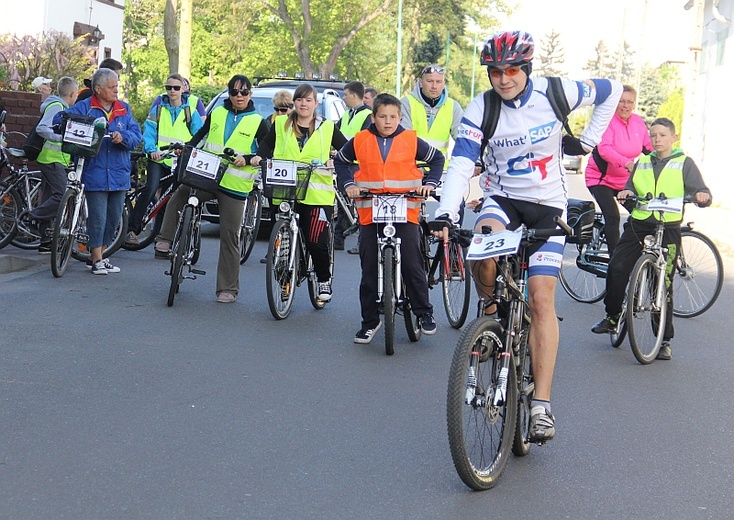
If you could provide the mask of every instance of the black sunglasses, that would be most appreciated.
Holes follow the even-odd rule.
[[[234,88],[230,89],[229,88],[229,92],[230,96],[235,97],[239,94],[243,96],[248,96],[251,92],[249,89],[245,88],[238,89]]]
[[[274,111],[281,113],[285,113],[289,110],[294,108],[294,105],[289,105],[281,107],[275,106],[274,107]]]
[[[178,85],[165,85],[165,89],[168,90],[180,91],[182,87]]]

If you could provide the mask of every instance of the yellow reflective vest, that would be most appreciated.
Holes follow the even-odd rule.
[[[162,146],[168,146],[174,143],[181,143],[188,142],[192,137],[186,118],[186,106],[182,106],[175,121],[172,120],[172,115],[167,105],[161,103],[156,111],[157,135],[157,147],[159,151]],[[162,163],[171,169],[172,163],[172,158],[167,158],[156,162]]]
[[[413,128],[416,132],[417,136],[442,152],[447,158],[451,135],[451,129],[453,122],[454,101],[448,97],[437,113],[429,130],[428,127],[427,115],[425,107],[421,101],[415,98],[412,94],[408,94],[407,97],[411,111],[410,115]],[[448,164],[448,158],[445,163]]]
[[[251,154],[253,141],[263,118],[256,111],[240,117],[235,129],[225,143],[224,135],[228,111],[226,107],[220,106],[213,110],[210,115],[210,130],[202,149],[215,153],[220,154],[228,147],[233,149],[240,154]],[[252,189],[253,184],[259,170],[251,165],[239,167],[229,164],[223,176],[219,186],[224,192],[232,192],[236,195],[247,195]]]
[[[71,163],[71,156],[61,151],[62,144],[61,141],[56,142],[48,140],[44,140],[42,148],[36,160],[37,163],[43,164],[60,163],[67,166]],[[61,106],[61,110],[65,110],[66,107],[60,101],[54,101],[45,107],[44,112],[51,106],[56,104]]]
[[[686,156],[682,153],[668,160],[656,181],[650,156],[644,156],[640,159],[634,172],[633,185],[638,196],[644,196],[651,192],[656,198],[663,194],[668,198],[679,198],[685,196],[685,188],[683,176],[683,168]],[[634,208],[631,214],[632,218],[639,220],[645,220],[654,215],[655,219],[659,221],[659,213],[649,211],[642,209]],[[683,214],[669,212],[663,215],[664,222],[677,222],[682,220]]]
[[[273,155],[274,159],[292,160],[310,164],[314,161],[325,164],[330,158],[331,143],[335,126],[333,122],[328,120],[318,120],[316,130],[307,140],[302,149],[299,148],[298,142],[292,127],[286,130],[285,126],[288,116],[277,116],[275,120],[276,136],[275,149]],[[333,176],[330,171],[314,169],[311,175],[305,200],[299,203],[307,205],[330,206],[334,204],[335,195],[333,183]]]

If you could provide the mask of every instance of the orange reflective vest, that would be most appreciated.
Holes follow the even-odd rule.
[[[354,139],[354,146],[355,156],[359,164],[359,169],[354,176],[355,185],[372,193],[397,192],[405,192],[415,190],[422,185],[423,172],[417,168],[415,158],[417,150],[417,136],[414,130],[405,130],[393,138],[386,160],[383,161],[377,136],[368,130],[364,130],[357,133]],[[356,204],[360,219],[360,224],[365,225],[372,224],[372,199],[357,200]],[[407,216],[409,222],[417,224],[419,220],[421,201],[417,199],[407,199]]]

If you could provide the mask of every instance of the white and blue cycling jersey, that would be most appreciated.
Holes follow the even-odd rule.
[[[518,100],[502,101],[500,114],[495,133],[489,140],[483,158],[485,167],[479,181],[485,197],[498,196],[565,209],[567,197],[565,173],[562,164],[562,123],[557,119],[546,94],[548,81],[542,78],[529,79],[528,89]],[[481,129],[484,112],[484,95],[480,94],[467,107],[458,132],[436,216],[448,213],[453,221],[458,221],[458,210],[479,157],[483,134]],[[591,121],[580,137],[582,144],[589,151],[597,145],[615,112],[623,87],[615,80],[598,79],[583,81],[563,79],[561,83],[571,110],[581,107],[595,105]]]

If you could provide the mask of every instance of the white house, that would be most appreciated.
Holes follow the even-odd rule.
[[[10,33],[17,35],[37,35],[45,31],[54,30],[68,34],[73,37],[89,34],[88,45],[97,47],[98,62],[107,57],[120,60],[122,52],[123,21],[125,0],[1,0],[0,5],[0,34]]]
[[[714,196],[715,201],[734,209],[734,177],[731,166],[731,155],[732,139],[730,133],[734,112],[731,101],[731,86],[734,81],[734,30],[731,23],[734,18],[734,0],[690,0],[684,7],[697,13],[696,38],[691,46],[694,68],[691,72],[693,82],[688,84],[686,95],[682,148],[696,160]]]

